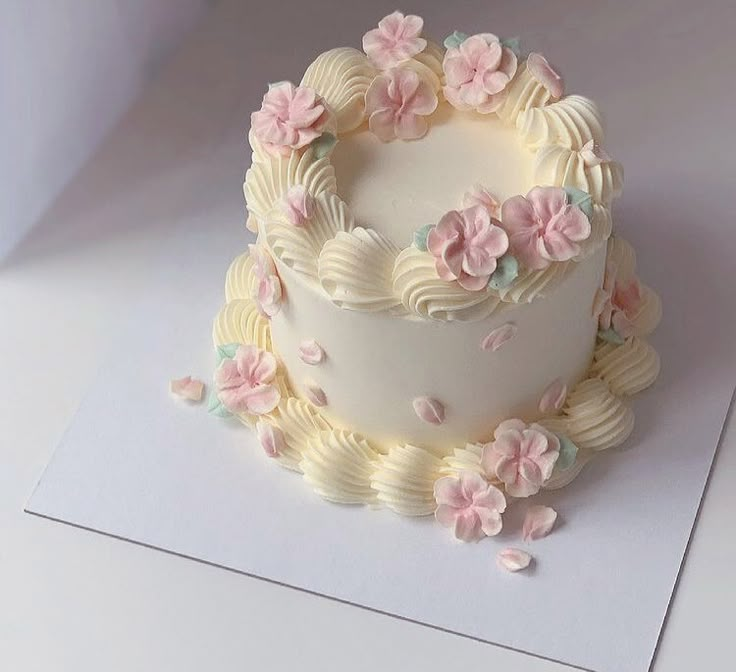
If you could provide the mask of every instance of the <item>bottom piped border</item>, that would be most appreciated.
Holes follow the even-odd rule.
[[[269,321],[257,304],[258,279],[252,255],[241,255],[231,265],[226,282],[226,304],[214,321],[213,336],[219,360],[209,411],[219,416],[234,416],[255,430],[266,453],[283,466],[299,472],[320,496],[335,503],[385,506],[399,514],[413,516],[434,515],[441,524],[452,527],[457,538],[468,541],[496,534],[501,530],[501,516],[508,500],[531,497],[541,489],[557,489],[568,485],[597,453],[624,443],[633,430],[634,414],[626,399],[654,383],[660,368],[659,356],[645,338],[658,324],[662,309],[656,293],[636,281],[634,251],[628,243],[616,235],[608,243],[606,280],[595,299],[594,313],[599,316],[602,326],[587,376],[559,398],[554,409],[531,425],[514,419],[499,424],[490,443],[453,447],[443,457],[417,446],[402,444],[386,450],[374,445],[369,438],[334,425],[323,417],[318,407],[326,401],[317,389],[306,400],[297,396],[272,348]],[[259,375],[257,393],[248,388],[243,395],[237,386],[244,368]]]

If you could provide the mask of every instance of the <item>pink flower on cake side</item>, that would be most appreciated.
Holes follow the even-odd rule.
[[[258,415],[269,413],[278,405],[281,396],[279,390],[273,383],[277,369],[277,364],[273,355],[252,345],[240,345],[237,350],[233,359],[225,359],[215,373],[215,384],[218,390],[217,396],[226,409],[234,413],[247,413]]]
[[[494,432],[494,441],[484,446],[481,459],[481,465],[488,476],[499,478],[504,484],[507,493],[514,497],[526,497],[536,494],[544,483],[549,479],[560,452],[560,442],[556,436],[538,424],[527,425],[521,420],[513,419],[502,422]]]
[[[427,249],[435,258],[435,264],[438,275],[443,280],[452,281],[456,280],[462,287],[470,291],[478,291],[485,288],[497,265],[497,259],[505,253],[509,246],[509,240],[499,221],[491,217],[487,208],[480,206],[475,206],[459,211],[451,211],[445,214],[437,225],[430,230],[427,239]]]
[[[520,195],[507,199],[502,206],[502,225],[509,235],[511,250],[522,263],[531,269],[543,269],[553,261],[566,261],[580,253],[580,242],[590,237],[591,227],[587,216],[580,208],[567,202],[567,195],[564,189],[556,187],[533,187],[525,197]]]
[[[435,516],[438,522],[446,527],[452,527],[456,538],[467,542],[480,540],[484,536],[494,536],[502,530],[502,514],[506,508],[506,500],[502,492],[493,485],[486,482],[479,474],[469,471],[462,471],[458,478],[449,476],[438,479],[434,486],[434,494],[437,505]]]
[[[554,70],[545,57],[538,53],[533,52],[528,55],[526,63],[527,68],[534,78],[544,86],[554,98],[561,98],[564,93],[564,84],[561,76]]]
[[[280,280],[277,274],[275,265],[269,254],[258,245],[249,245],[250,256],[253,260],[253,270],[256,282],[252,297],[262,315],[270,319],[279,312],[282,298],[282,289]]]
[[[364,51],[373,63],[380,69],[386,69],[391,67],[411,58],[425,49],[427,44],[425,39],[420,37],[423,27],[423,19],[415,15],[404,16],[401,12],[396,11],[380,20],[377,28],[368,31],[364,36],[362,42]]]
[[[494,34],[479,34],[467,38],[457,47],[448,47],[443,62],[443,68],[446,78],[446,85],[443,90],[447,101],[458,109],[465,111],[474,110],[485,114],[493,112],[499,108],[506,98],[507,87],[517,70],[517,57],[511,49],[503,46]]]
[[[424,136],[429,128],[424,117],[434,112],[439,101],[432,87],[413,70],[406,68],[396,68],[376,77],[370,85],[365,95],[366,111],[369,121],[369,128],[383,143],[398,138],[404,140],[418,139]]]
[[[295,86],[287,81],[272,86],[264,96],[261,109],[251,114],[251,124],[256,138],[269,153],[287,155],[290,151],[304,147],[320,136],[329,120],[330,114],[313,89],[305,86]]]
[[[290,224],[296,227],[304,226],[308,219],[312,216],[314,209],[314,198],[306,189],[303,185],[298,184],[290,187],[284,195],[281,205],[285,215]]]
[[[631,277],[627,279],[617,279],[617,273],[615,267],[607,264],[599,310],[599,325],[601,330],[613,329],[622,338],[627,338],[633,335],[635,331],[635,321],[642,307],[642,296],[641,285],[636,277]]]

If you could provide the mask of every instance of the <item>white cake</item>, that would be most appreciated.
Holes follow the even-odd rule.
[[[443,49],[422,37],[422,19],[394,12],[363,38],[364,51],[342,47],[319,55],[298,86],[283,82],[272,85],[254,116],[249,137],[254,157],[243,187],[256,244],[234,260],[226,279],[226,304],[216,320],[213,334],[220,358],[210,410],[254,426],[268,455],[303,476],[323,498],[344,503],[382,504],[407,515],[433,514],[465,541],[498,532],[506,502],[569,483],[596,452],[622,443],[630,434],[634,419],[627,397],[654,382],[660,359],[645,339],[660,319],[658,296],[636,279],[633,249],[621,237],[611,237],[611,203],[621,193],[622,169],[604,152],[601,116],[591,100],[564,93],[562,79],[539,53],[523,57],[515,41],[502,41],[491,34],[450,34]]]

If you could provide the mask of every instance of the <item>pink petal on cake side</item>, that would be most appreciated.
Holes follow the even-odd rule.
[[[305,392],[308,399],[314,406],[322,407],[327,405],[327,398],[323,389],[316,385],[305,385]]]
[[[482,339],[480,346],[482,350],[496,351],[512,338],[513,338],[517,331],[517,327],[513,322],[508,322],[495,329]]]
[[[258,420],[256,424],[256,431],[258,439],[266,454],[272,458],[277,457],[282,453],[285,446],[285,439],[282,431],[277,427],[264,420]]]
[[[185,378],[171,380],[169,384],[170,393],[176,397],[192,401],[201,401],[204,388],[204,383],[187,375]]]
[[[418,417],[429,424],[440,425],[444,422],[445,416],[445,412],[444,405],[437,400],[426,396],[414,398],[413,403],[414,409]]]
[[[299,358],[305,363],[311,365],[316,365],[321,363],[324,359],[325,353],[322,347],[313,339],[308,339],[301,342],[299,348]]]
[[[522,536],[525,541],[537,540],[546,536],[551,532],[557,518],[557,513],[553,508],[542,505],[533,505],[528,508],[523,524],[522,532]]]
[[[567,393],[567,386],[561,378],[557,378],[547,387],[542,396],[539,403],[539,410],[543,413],[547,413],[559,410],[564,403]]]
[[[607,153],[595,140],[591,139],[583,145],[579,153],[583,160],[585,165],[591,167],[612,161],[611,158]]]
[[[517,572],[526,569],[531,562],[532,556],[524,551],[516,548],[505,548],[498,553],[496,557],[497,565],[504,570],[511,572]]]

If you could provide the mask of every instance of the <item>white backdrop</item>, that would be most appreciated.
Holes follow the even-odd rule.
[[[133,101],[143,86],[155,73],[159,65],[195,24],[211,0],[1,0],[0,5],[0,260],[40,216],[93,152],[103,138]]]

